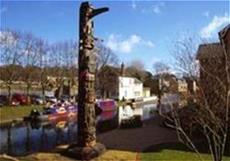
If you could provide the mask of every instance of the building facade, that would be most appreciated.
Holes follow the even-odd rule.
[[[229,49],[230,43],[229,45],[230,35],[230,26],[228,25],[227,27],[222,30],[219,34],[221,43],[217,42],[218,43],[202,44],[198,47],[197,58],[199,60],[200,66],[200,86],[199,84],[200,95],[202,95],[202,101],[212,109],[216,109],[216,112],[217,110],[221,116],[224,111],[225,110],[220,110],[220,108],[225,107],[226,103],[227,93],[229,89],[229,85],[230,63],[230,54]]]
[[[119,79],[119,83],[118,96],[119,100],[128,99],[135,99],[142,98],[143,96],[143,83],[137,79],[132,77],[122,77],[122,76],[117,79]]]

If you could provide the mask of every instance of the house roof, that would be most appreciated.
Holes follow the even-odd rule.
[[[119,76],[119,78],[125,78],[134,79],[134,83],[137,84],[143,84],[143,82],[136,78],[132,76]]]
[[[138,79],[133,77],[134,79],[134,83],[137,84],[141,84],[142,82]]]
[[[197,53],[197,59],[199,59],[214,58],[223,56],[224,52],[223,54],[223,48],[220,43],[210,43],[208,44],[203,44],[199,45],[199,47]]]
[[[163,78],[164,79],[168,79],[173,78],[171,79],[176,79],[176,76],[174,74],[168,73],[164,73],[160,74],[157,74],[153,76],[154,79],[158,79]]]
[[[230,24],[229,24],[225,27],[218,33],[219,35],[220,40],[225,38],[227,34],[227,32],[230,32]]]

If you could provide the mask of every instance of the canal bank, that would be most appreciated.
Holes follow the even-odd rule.
[[[23,117],[28,116],[30,113],[32,109],[38,109],[39,111],[43,109],[43,106],[39,105],[27,105],[23,106],[4,106],[0,108],[0,127],[5,126],[8,124],[14,123],[18,123],[23,121]]]
[[[124,161],[128,160],[132,161],[141,160],[142,156],[145,155],[143,151],[150,146],[165,143],[171,143],[177,141],[177,139],[174,131],[170,129],[161,126],[161,118],[155,116],[144,121],[143,127],[137,128],[124,129],[116,128],[102,133],[98,133],[97,137],[98,141],[102,142],[106,145],[107,151],[102,155],[95,160],[98,161],[106,160],[113,161]],[[57,146],[52,150],[45,152],[36,152],[25,156],[21,156],[15,157],[19,160],[30,161],[39,161],[50,160],[63,161],[65,160],[70,161],[73,159],[62,156],[60,153],[68,147],[68,145],[60,145],[62,146]],[[34,144],[33,141],[29,143]]]
[[[186,161],[197,161],[198,159],[196,153],[189,151],[184,145],[180,144],[177,138],[175,131],[166,127],[162,126],[162,117],[156,116],[148,120],[144,121],[144,125],[142,128],[122,129],[115,129],[102,133],[98,133],[98,140],[102,142],[106,145],[107,151],[98,158],[95,159],[95,161],[156,161],[161,160],[168,161],[166,160],[175,161],[181,160]],[[61,155],[61,152],[69,146],[67,144],[65,145],[58,146],[52,150],[45,152],[37,152],[23,156],[14,157],[18,160],[23,161],[73,161],[73,159]],[[211,160],[211,157],[208,153],[200,155],[206,160]],[[223,161],[230,161],[230,156],[224,157]]]
[[[58,127],[59,122],[55,122],[48,124],[45,122],[39,124],[31,122],[22,122],[20,123],[10,124],[10,126],[5,126],[0,128],[0,133],[1,137],[0,144],[1,142],[0,153],[3,154],[5,153],[14,156],[27,155],[41,151],[45,151],[48,152],[56,148],[56,146],[71,143],[76,140],[77,136],[77,122],[66,122],[63,127]],[[97,130],[98,136],[103,133],[105,133],[112,130],[112,131],[118,127],[118,115],[108,113],[108,115],[106,113],[97,118],[100,120],[97,124]],[[155,105],[153,104],[150,106],[143,106],[144,111],[142,116],[146,119],[152,117],[151,110],[149,109],[155,109]]]

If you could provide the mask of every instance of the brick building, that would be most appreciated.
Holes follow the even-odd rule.
[[[202,44],[200,45],[197,52],[197,59],[199,60],[200,66],[200,92],[202,96],[204,102],[202,103],[206,103],[206,107],[207,105],[212,109],[220,108],[222,107],[226,107],[226,99],[227,93],[229,89],[229,85],[230,63],[230,53],[229,49],[230,45],[230,25],[229,25],[219,32],[219,36],[221,43],[217,42],[218,43]],[[225,110],[215,110],[217,111],[221,114]]]

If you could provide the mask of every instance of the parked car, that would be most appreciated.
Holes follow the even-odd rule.
[[[45,96],[46,103],[47,102],[56,103],[57,102],[57,98],[53,96]]]
[[[38,95],[30,95],[32,105],[33,104],[38,104],[39,105],[44,104],[44,101],[42,97]]]
[[[0,107],[5,106],[3,105],[7,105],[8,100],[6,95],[0,95]]]
[[[11,102],[12,105],[23,105],[27,104],[27,99],[26,95],[22,94],[16,94],[18,93],[14,94],[13,94]]]

